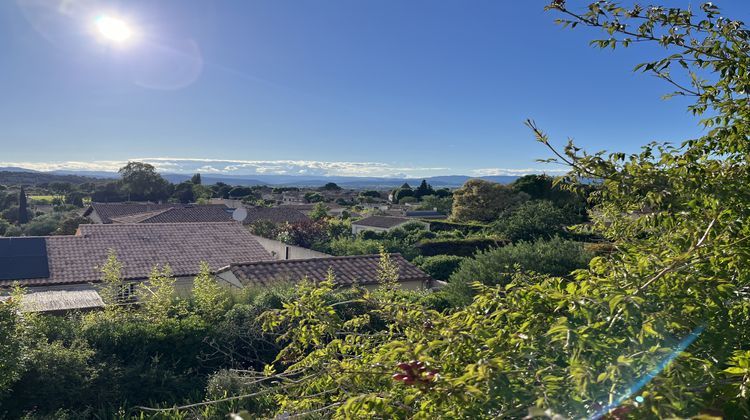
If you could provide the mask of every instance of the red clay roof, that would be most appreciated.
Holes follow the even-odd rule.
[[[35,286],[97,282],[101,279],[100,268],[106,260],[109,249],[113,249],[124,266],[123,277],[131,280],[147,278],[152,268],[157,264],[169,264],[176,276],[189,276],[197,274],[201,260],[207,262],[213,271],[237,262],[270,260],[274,259],[241,224],[234,222],[219,223],[182,223],[164,224],[156,223],[134,224],[95,224],[81,225],[77,236],[51,236],[45,238],[47,247],[50,273],[49,277],[33,279],[19,279],[20,285]],[[10,286],[14,281],[2,280],[0,286]]]
[[[309,217],[297,209],[284,207],[275,207],[271,208],[267,207],[252,207],[247,209],[247,216],[243,221],[244,224],[251,224],[260,221],[268,221],[274,223],[282,223],[286,222],[291,223],[310,221]]]
[[[380,256],[376,255],[343,256],[293,260],[281,260],[232,264],[228,269],[245,285],[267,285],[280,282],[296,282],[306,277],[311,281],[318,282],[325,281],[329,268],[333,268],[337,285],[365,284],[378,284],[378,271]],[[399,282],[416,281],[431,282],[433,278],[406,260],[399,254],[390,254],[392,262],[399,266]]]
[[[186,223],[209,222],[225,222],[232,221],[231,209],[224,206],[210,205],[198,205],[194,206],[172,207],[165,209],[119,217],[111,217],[112,223]]]
[[[167,210],[173,208],[191,208],[195,209],[212,207],[226,211],[227,207],[223,205],[193,205],[174,203],[165,203],[161,204],[151,203],[126,203],[92,203],[83,215],[88,217],[94,210],[105,224],[112,223],[112,219],[142,214]],[[199,220],[185,219],[181,222],[193,222],[210,221],[208,220]],[[184,213],[185,215],[190,214],[196,215],[200,214],[197,210],[190,213]],[[231,213],[228,219],[220,220],[223,221],[231,220]],[[209,220],[212,221],[220,221],[218,220]]]

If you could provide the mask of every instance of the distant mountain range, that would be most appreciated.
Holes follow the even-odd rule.
[[[317,187],[329,182],[333,182],[344,188],[361,188],[384,189],[397,187],[406,182],[415,187],[424,179],[432,186],[438,188],[446,187],[453,188],[460,187],[469,179],[478,178],[493,182],[505,184],[513,182],[519,176],[493,176],[473,177],[461,175],[438,176],[422,178],[361,177],[343,176],[270,175],[261,174],[245,175],[201,174],[203,183],[210,184],[221,182],[232,185],[241,185],[245,186],[260,185],[298,187]],[[76,183],[98,181],[105,179],[115,179],[120,176],[115,172],[95,171],[76,171],[60,170],[43,172],[17,167],[0,167],[0,184],[7,183],[9,178],[16,179],[23,179],[23,183],[33,184],[55,182],[72,182]],[[179,183],[190,179],[193,174],[184,174],[162,173],[163,177],[173,183]]]

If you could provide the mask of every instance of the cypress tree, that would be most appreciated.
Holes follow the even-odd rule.
[[[28,223],[28,219],[27,198],[24,189],[21,187],[18,200],[19,204],[18,218],[19,224],[23,224]]]

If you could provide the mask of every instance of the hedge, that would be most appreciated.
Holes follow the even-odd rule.
[[[454,255],[466,257],[473,256],[477,251],[481,251],[493,248],[501,247],[507,244],[507,241],[495,238],[471,238],[467,239],[440,239],[426,240],[419,243],[416,246],[422,256],[448,255]]]
[[[437,256],[424,257],[420,256],[412,262],[417,264],[419,268],[423,270],[433,278],[439,280],[448,280],[451,274],[457,270],[460,264],[465,258],[465,257],[454,255],[435,255]]]
[[[452,222],[441,220],[423,219],[423,221],[430,224],[430,230],[434,232],[438,232],[458,230],[465,234],[476,233],[480,232],[490,226],[481,224],[472,224],[464,223]]]

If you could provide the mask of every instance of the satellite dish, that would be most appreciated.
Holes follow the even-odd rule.
[[[248,214],[247,210],[243,207],[237,207],[232,213],[232,218],[236,221],[241,222],[245,220],[247,218]]]

